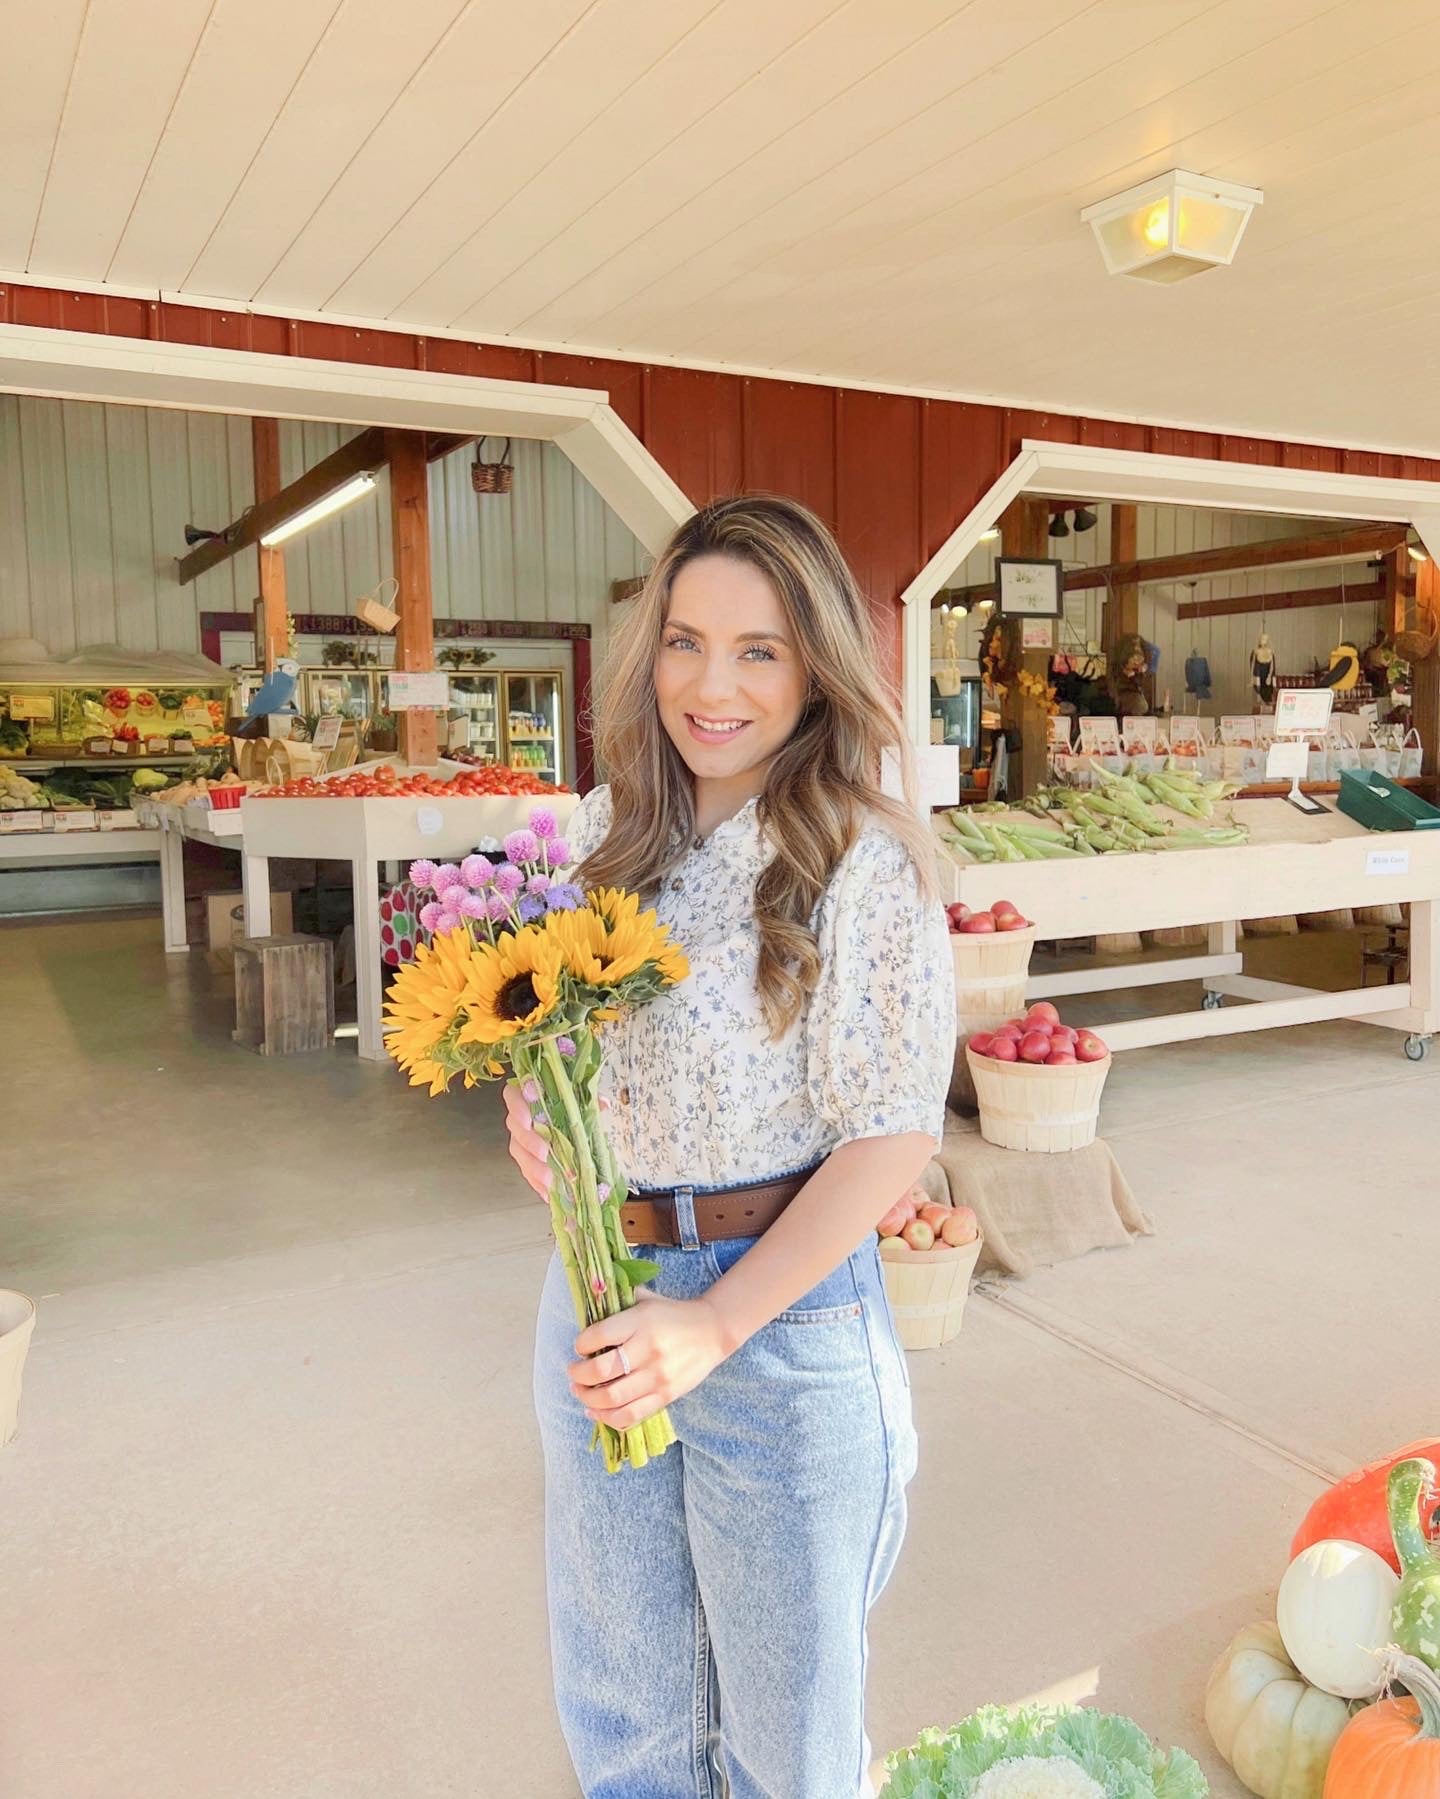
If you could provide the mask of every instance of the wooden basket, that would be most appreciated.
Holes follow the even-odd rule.
[[[990,933],[950,933],[956,984],[957,1025],[962,1035],[992,1027],[997,1018],[1002,1020],[1024,1010],[1029,964],[1037,933],[1034,925],[1024,930]]]
[[[1412,664],[1426,660],[1434,653],[1440,641],[1440,621],[1433,610],[1426,605],[1416,609],[1424,615],[1429,630],[1405,629],[1395,632],[1393,638],[1393,647],[1396,653],[1406,661]]]
[[[506,438],[499,462],[487,463],[483,459],[484,438],[477,445],[475,462],[471,465],[471,477],[473,490],[480,495],[505,495],[511,493],[514,473],[513,465],[508,461],[511,448],[511,439]]]
[[[1003,1063],[967,1050],[966,1057],[978,1099],[982,1138],[998,1146],[1028,1152],[1061,1153],[1089,1146],[1096,1137],[1101,1094],[1113,1060],[1108,1053],[1102,1061],[1051,1067],[1043,1064]]]
[[[311,744],[286,739],[273,741],[265,754],[263,770],[264,779],[272,785],[280,785],[292,779],[318,775],[326,771],[329,752],[317,749]]]
[[[900,1341],[907,1351],[938,1347],[954,1338],[960,1331],[972,1275],[984,1243],[981,1236],[975,1242],[957,1247],[943,1246],[925,1252],[893,1247],[894,1239],[880,1239],[880,1251],[887,1293]]]

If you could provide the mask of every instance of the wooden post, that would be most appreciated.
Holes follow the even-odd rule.
[[[1019,734],[1018,771],[1014,765],[1017,759],[1013,751],[1009,788],[1011,797],[1029,797],[1044,783],[1048,753],[1048,713],[1044,705],[1025,695],[1012,683],[1002,702],[1002,726]],[[1045,557],[1049,550],[1048,528],[1049,510],[1044,498],[1022,497],[1005,510],[1000,519],[1002,555],[1018,557]],[[1051,651],[1046,650],[1023,651],[1020,662],[1022,668],[1047,680]]]
[[[1415,567],[1405,546],[1402,545],[1385,553],[1381,559],[1380,606],[1378,621],[1389,637],[1407,628],[1408,621],[1407,608],[1416,591]]]
[[[283,546],[257,544],[258,588],[256,627],[256,658],[266,674],[272,673],[278,660],[290,654],[290,634]],[[257,504],[278,494],[282,487],[278,419],[257,417],[251,418],[255,500]]]
[[[394,576],[399,585],[396,606],[400,619],[396,634],[396,670],[404,672],[434,671],[433,607],[428,516],[427,460],[424,433],[387,429],[385,439],[390,474]],[[412,765],[429,766],[437,761],[437,715],[431,710],[407,710],[398,714],[399,746],[404,759]]]
[[[1433,654],[1411,665],[1412,689],[1411,718],[1420,738],[1423,756],[1422,773],[1433,777],[1440,769],[1440,653]],[[1429,632],[1440,617],[1440,567],[1431,559],[1412,566],[1414,570],[1415,604],[1414,629]]]
[[[1107,657],[1109,668],[1113,670],[1117,646],[1125,635],[1139,633],[1139,585],[1131,583],[1114,583],[1108,588],[1102,611],[1101,646]],[[1114,503],[1111,508],[1111,561],[1116,563],[1133,562],[1136,558],[1137,506],[1129,503]]]

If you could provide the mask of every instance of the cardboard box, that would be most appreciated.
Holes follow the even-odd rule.
[[[234,941],[245,936],[243,894],[239,892],[206,894],[205,899],[207,922],[207,944],[211,952],[228,958],[232,955]],[[290,934],[292,930],[292,909],[291,894],[283,892],[271,892],[271,934],[276,935]]]

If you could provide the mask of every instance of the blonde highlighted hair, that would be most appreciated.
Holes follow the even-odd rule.
[[[810,510],[784,497],[749,495],[709,503],[676,530],[611,643],[594,714],[596,752],[610,783],[613,815],[607,838],[585,862],[579,878],[587,885],[622,885],[651,895],[685,851],[696,825],[693,777],[660,720],[654,674],[676,574],[689,562],[711,554],[731,557],[757,568],[775,589],[811,686],[807,706],[793,734],[770,764],[758,816],[774,855],[756,882],[754,901],[760,936],[757,988],[771,1032],[778,1037],[794,1022],[820,975],[821,961],[810,920],[835,869],[866,823],[881,820],[908,849],[927,898],[937,896],[934,844],[920,815],[880,791],[881,756],[888,750],[898,758],[907,795],[914,792],[913,758],[894,697],[879,673],[879,653],[867,603],[831,532]]]

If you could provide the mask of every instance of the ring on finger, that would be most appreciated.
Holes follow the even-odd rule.
[[[624,1344],[615,1346],[623,1375],[627,1377],[633,1373]]]

